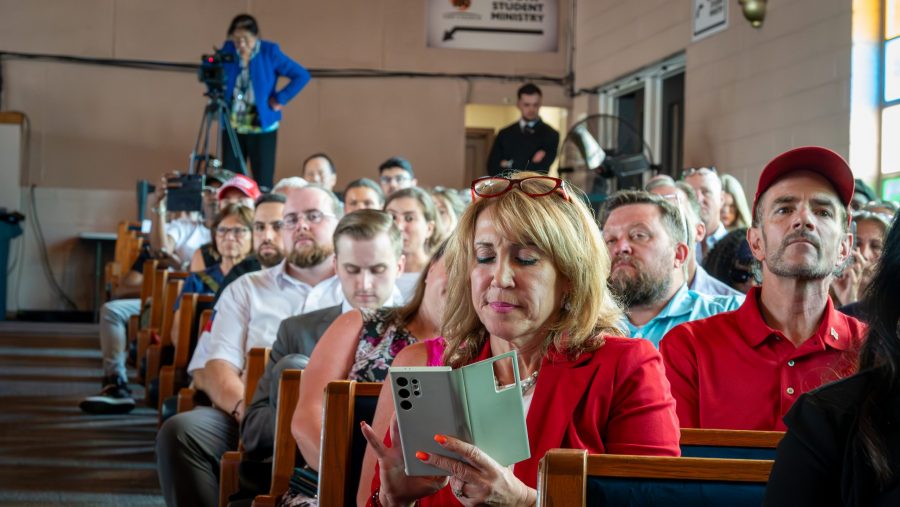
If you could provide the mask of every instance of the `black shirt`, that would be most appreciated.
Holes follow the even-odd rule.
[[[877,486],[874,472],[857,437],[860,406],[864,398],[873,386],[876,376],[869,370],[825,386],[801,396],[784,418],[788,430],[777,451],[777,456],[768,484],[764,506],[808,506],[812,507],[843,506],[900,506],[900,481],[896,480],[882,490]],[[895,392],[885,396],[883,402],[877,403],[882,411],[877,418],[891,466],[900,475],[900,393]]]

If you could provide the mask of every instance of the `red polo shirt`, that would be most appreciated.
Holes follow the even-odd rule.
[[[865,324],[835,310],[829,298],[821,324],[815,333],[797,348],[779,331],[768,326],[761,315],[759,303],[760,289],[754,288],[747,295],[745,302],[735,311],[722,313],[706,319],[681,324],[667,333],[660,346],[681,427],[758,430],[786,430],[782,418],[801,394],[855,372],[857,354],[865,333]]]

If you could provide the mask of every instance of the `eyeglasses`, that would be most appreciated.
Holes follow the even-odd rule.
[[[689,168],[684,169],[682,174],[682,178],[698,173],[710,173],[717,174],[717,168],[714,166],[705,167]]]
[[[225,237],[229,234],[233,234],[237,238],[239,238],[247,235],[250,231],[247,227],[217,227],[215,232],[219,236]]]
[[[291,213],[284,216],[283,221],[284,230],[293,230],[297,228],[302,220],[303,220],[310,224],[319,224],[326,218],[336,218],[336,215],[318,210],[308,210],[300,214],[296,213]]]
[[[488,198],[498,197],[508,192],[516,186],[524,193],[530,197],[541,197],[556,193],[560,195],[567,201],[571,202],[571,198],[566,190],[565,182],[561,179],[547,176],[537,176],[518,179],[514,179],[498,176],[488,176],[474,180],[471,185],[471,190],[473,202],[477,197]]]
[[[407,174],[399,174],[392,176],[380,176],[380,182],[387,185],[392,183],[401,184],[411,180],[411,177]]]
[[[255,222],[253,225],[253,230],[258,233],[262,233],[266,231],[268,227],[271,227],[275,233],[279,233],[283,227],[284,229],[284,222],[279,220],[267,223],[261,222]]]

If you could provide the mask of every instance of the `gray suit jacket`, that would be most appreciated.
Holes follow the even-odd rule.
[[[287,367],[304,367],[316,344],[327,329],[342,312],[342,304],[291,317],[282,321],[277,333],[277,338],[272,346],[265,372],[258,384],[251,403],[246,412],[241,427],[241,437],[245,452],[249,453],[249,458],[260,461],[271,457],[273,453],[277,397],[276,392],[281,370],[274,367],[284,357],[293,354],[299,355],[300,364],[292,364]]]

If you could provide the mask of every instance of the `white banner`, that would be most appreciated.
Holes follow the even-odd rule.
[[[428,46],[439,48],[496,50],[506,51],[554,52],[558,50],[558,19],[557,0],[428,0]]]
[[[693,11],[692,15],[693,19],[692,28],[693,26],[692,40],[696,41],[718,32],[725,30],[728,25],[728,0],[693,0]]]

